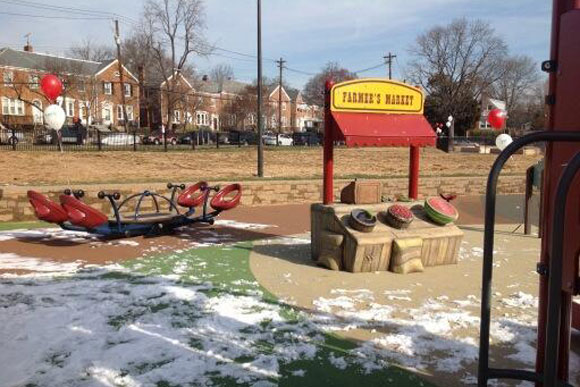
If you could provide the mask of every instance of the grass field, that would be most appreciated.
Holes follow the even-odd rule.
[[[34,185],[45,184],[144,182],[191,181],[201,179],[218,180],[249,180],[255,178],[257,160],[256,149],[252,147],[241,148],[207,149],[194,151],[161,153],[157,152],[78,152],[61,154],[56,152],[0,152],[0,184]],[[358,177],[393,177],[406,176],[408,172],[408,148],[340,148],[335,150],[335,176],[347,178]],[[322,173],[322,148],[280,148],[265,149],[265,175],[274,179],[300,179],[319,178]],[[460,153],[448,154],[431,148],[421,150],[421,167],[420,172],[422,176],[479,176],[488,174],[496,155]],[[504,168],[505,174],[523,174],[526,168],[537,161],[541,157],[517,155]]]

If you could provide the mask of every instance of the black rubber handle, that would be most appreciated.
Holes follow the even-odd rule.
[[[115,200],[119,200],[121,196],[119,192],[111,192],[111,193],[103,191],[99,191],[97,195],[97,196],[99,199],[103,199],[106,197],[110,197],[114,199]]]

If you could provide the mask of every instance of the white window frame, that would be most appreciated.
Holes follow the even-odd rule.
[[[109,104],[107,104],[102,107],[102,121],[112,123],[113,119],[113,106]],[[108,114],[108,119],[107,117]]]
[[[173,113],[173,123],[180,123],[181,119],[181,112],[178,110],[174,110]]]
[[[131,97],[132,95],[132,84],[128,83],[124,83],[124,93],[125,97]]]
[[[3,73],[3,80],[4,86],[12,87],[13,86],[14,78],[14,73],[10,71],[7,71]]]
[[[132,105],[126,105],[127,120],[129,121],[133,121],[134,119],[134,110]]]
[[[9,116],[25,116],[25,109],[24,102],[20,100],[16,99],[10,99],[6,97],[2,97],[2,114]]]
[[[31,106],[33,119],[33,123],[43,124],[43,106],[42,101],[38,100],[39,99],[34,99]]]
[[[65,101],[65,108],[66,116],[69,117],[74,117],[75,115],[75,100],[66,98]]]
[[[123,105],[117,105],[117,110],[116,108],[117,116],[117,120],[120,121],[124,119]]]
[[[205,111],[199,111],[197,112],[196,113],[196,124],[198,125],[209,126],[209,113]]]
[[[40,82],[40,76],[36,74],[32,74],[29,78],[29,87],[31,90],[35,90],[39,88]]]
[[[103,85],[103,91],[105,95],[112,95],[113,93],[113,86],[112,82],[104,82]]]

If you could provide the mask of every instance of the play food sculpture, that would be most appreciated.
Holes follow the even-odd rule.
[[[427,199],[426,200],[424,206],[426,212],[429,218],[434,222],[438,224],[445,225],[453,222],[457,220],[459,215],[457,209],[451,204],[447,201],[439,197],[432,197]]]
[[[413,214],[410,209],[403,205],[395,204],[388,208],[388,210],[384,214],[384,218],[390,226],[399,229],[403,229],[407,228],[414,219]]]
[[[354,229],[361,232],[371,232],[376,225],[377,220],[376,217],[366,210],[362,209],[353,209],[351,213],[349,220],[349,225]]]

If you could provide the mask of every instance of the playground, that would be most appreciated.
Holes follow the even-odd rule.
[[[294,385],[351,385],[362,381],[370,385],[462,385],[475,384],[479,319],[482,227],[459,223],[465,233],[457,265],[430,268],[428,272],[403,276],[388,272],[348,274],[318,267],[310,260],[308,205],[295,205],[261,209],[237,208],[225,213],[215,224],[186,228],[179,233],[154,238],[140,237],[103,241],[90,234],[59,230],[40,223],[27,230],[7,230],[0,232],[2,287],[2,342],[3,384],[56,385]],[[503,196],[498,200],[502,215],[498,220],[494,312],[498,317],[492,332],[492,358],[504,365],[528,368],[534,365],[537,297],[537,275],[532,270],[540,250],[539,238],[511,232],[521,216],[520,196]],[[482,199],[465,197],[455,204],[467,222],[482,217]],[[574,336],[570,370],[580,370],[579,335]]]

